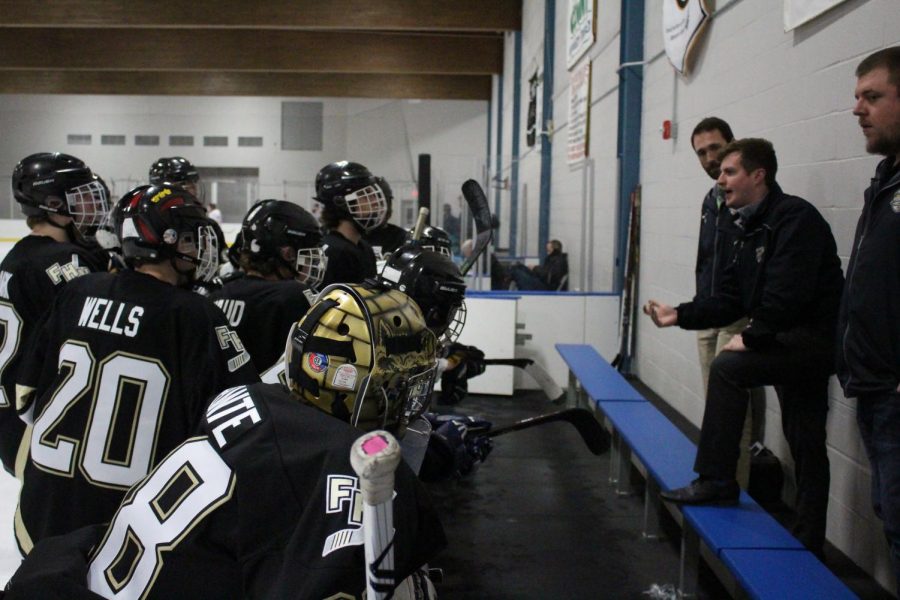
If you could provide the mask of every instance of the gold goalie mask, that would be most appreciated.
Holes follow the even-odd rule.
[[[429,404],[434,386],[437,343],[435,336],[427,327],[420,309],[408,296],[396,290],[370,289],[357,285],[335,284],[323,290],[315,304],[292,327],[287,340],[285,367],[288,386],[300,399],[363,430],[385,428],[402,437],[408,424],[423,413]]]

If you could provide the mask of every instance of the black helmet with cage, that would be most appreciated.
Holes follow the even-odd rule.
[[[414,242],[424,249],[440,253],[448,257],[452,257],[452,241],[449,235],[444,229],[434,226],[428,225],[423,228],[420,238]],[[414,229],[410,229],[407,239],[411,243]]]
[[[184,188],[194,196],[200,204],[205,204],[200,183],[200,177],[198,169],[189,161],[182,157],[175,157],[163,157],[154,162],[149,169],[149,182],[154,185],[176,185]]]
[[[328,221],[334,219],[347,219],[353,222],[360,231],[369,232],[380,226],[384,222],[388,208],[387,196],[375,176],[364,166],[358,163],[346,161],[338,161],[323,167],[316,176],[316,193],[315,200],[323,204],[323,220],[329,225]]]
[[[264,270],[264,275],[277,272],[279,266],[289,271],[296,280],[315,288],[324,278],[326,259],[321,247],[322,235],[318,222],[308,211],[296,204],[284,200],[266,199],[259,201],[251,207],[243,221],[240,236],[240,252],[243,257],[242,268],[251,266],[257,270]]]
[[[183,280],[182,285],[189,285],[196,281],[210,281],[217,271],[219,260],[218,240],[213,221],[207,217],[205,210],[188,191],[178,186],[166,185],[142,185],[128,192],[119,203],[120,216],[115,226],[119,234],[124,259],[127,265],[132,268],[144,263],[156,263],[168,260]]]
[[[426,249],[416,243],[408,243],[398,249],[390,255],[379,277],[379,283],[383,286],[403,292],[411,297],[421,309],[427,325],[439,339],[449,342],[457,341],[465,322],[465,283],[457,265],[445,254]]]
[[[69,229],[70,237],[76,240],[91,239],[109,209],[108,190],[104,184],[82,160],[68,154],[43,152],[30,155],[22,159],[13,170],[12,179],[13,195],[27,217],[46,217],[53,214],[72,218],[71,227],[59,225],[48,218],[49,223]]]
[[[334,284],[325,288],[310,309],[292,327],[288,336],[285,355],[285,374],[288,388],[302,401],[364,430],[387,429],[399,437],[405,433],[406,427],[426,410],[430,402],[434,383],[438,341],[425,324],[419,307],[406,295],[396,290],[358,285]]]

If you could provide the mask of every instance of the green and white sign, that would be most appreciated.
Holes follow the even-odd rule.
[[[569,0],[567,46],[567,68],[571,69],[591,46],[595,39],[594,16],[594,8],[595,0]]]

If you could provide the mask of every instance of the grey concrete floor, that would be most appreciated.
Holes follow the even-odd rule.
[[[608,479],[608,455],[596,456],[590,453],[574,429],[566,423],[553,423],[496,437],[492,453],[475,474],[466,479],[429,485],[448,535],[448,547],[432,565],[444,569],[444,583],[437,589],[441,598],[514,599],[530,598],[541,599],[572,598],[648,599],[650,586],[678,583],[678,528],[672,523],[663,523],[672,535],[668,541],[643,540],[641,534],[643,507],[640,495],[618,497]],[[439,411],[481,415],[498,426],[537,414],[558,410],[539,392],[518,392],[513,398],[473,396],[454,408],[439,407]],[[701,572],[701,598],[728,597],[711,573]]]
[[[678,584],[680,529],[664,510],[660,521],[665,540],[645,540],[640,536],[643,512],[642,480],[636,471],[631,472],[635,495],[617,496],[609,480],[608,455],[596,456],[590,453],[574,429],[566,423],[553,423],[496,437],[493,451],[475,473],[467,478],[428,485],[447,533],[448,546],[431,565],[444,570],[444,581],[438,588],[439,597],[449,599],[650,599],[650,587]],[[482,416],[499,426],[539,414],[559,410],[540,392],[518,391],[514,397],[472,396],[456,407],[437,407],[438,411]],[[826,548],[826,564],[862,598],[877,600],[892,597],[833,548]],[[701,560],[698,598],[717,600],[732,597],[712,571]],[[791,514],[780,514],[775,516],[789,525]]]

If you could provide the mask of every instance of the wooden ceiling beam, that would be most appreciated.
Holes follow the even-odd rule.
[[[46,3],[27,2],[22,0],[0,0],[0,25],[48,27],[100,27],[109,26],[201,28],[217,27],[240,28],[379,30],[498,31],[517,30],[521,28],[521,0],[318,0],[267,0],[263,3],[241,0],[168,0],[164,2],[152,2],[145,0],[56,0]]]
[[[489,100],[491,95],[491,77],[467,75],[442,76],[436,75],[333,74],[232,72],[200,72],[188,74],[177,71],[149,71],[138,73],[131,71],[18,70],[14,71],[0,71],[0,94],[99,94],[207,96],[355,97],[360,98],[450,99],[455,100]]]
[[[327,72],[427,73],[438,74],[489,74],[502,72],[503,40],[501,35],[476,34],[464,35],[436,34],[389,34],[376,32],[213,30],[178,31],[163,29],[85,28],[77,29],[0,27],[0,69],[192,70]]]

